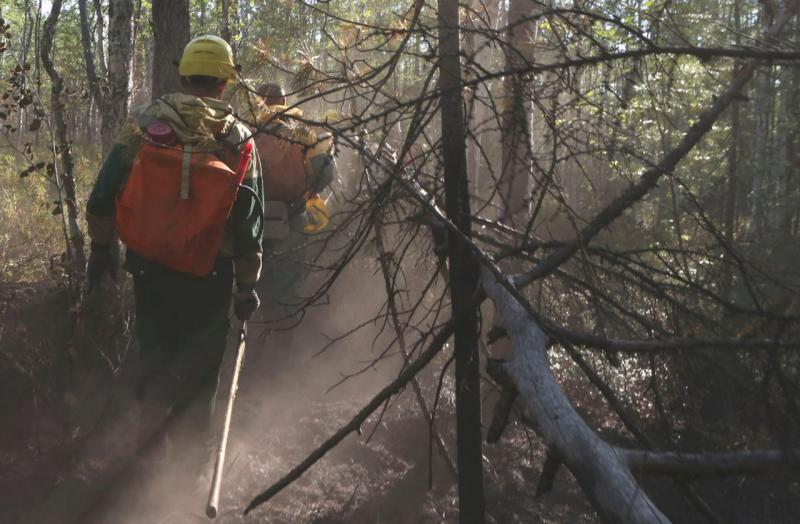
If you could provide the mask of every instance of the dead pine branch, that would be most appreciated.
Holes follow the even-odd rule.
[[[346,424],[338,430],[320,446],[312,452],[301,462],[283,477],[251,500],[243,512],[245,516],[259,506],[267,502],[273,497],[290,485],[335,447],[351,433],[357,432],[370,415],[392,396],[400,392],[439,352],[453,333],[455,322],[451,321],[442,327],[432,340],[424,352],[412,363],[403,370],[397,378],[384,388]]]
[[[403,360],[406,366],[412,362],[407,346],[403,327],[398,314],[396,299],[392,291],[394,287],[390,265],[391,255],[387,253],[384,238],[384,225],[378,220],[375,224],[374,228],[376,244],[378,249],[379,261],[387,294],[387,304],[392,324]],[[430,437],[435,442],[440,455],[454,479],[458,477],[457,469],[448,451],[445,441],[435,427],[435,421],[425,399],[419,382],[415,376],[411,381],[413,391],[421,412],[430,429]]]
[[[791,451],[765,450],[742,452],[695,453],[659,452],[628,450],[625,453],[626,460],[633,471],[659,475],[666,475],[692,477],[710,477],[749,474],[758,474],[777,471],[800,471],[800,448]]]

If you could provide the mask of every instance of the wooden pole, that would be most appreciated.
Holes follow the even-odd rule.
[[[243,362],[246,344],[246,321],[242,321],[241,327],[239,333],[239,339],[236,358],[231,385],[229,393],[225,416],[214,468],[206,513],[209,518],[214,518],[218,515],[219,500],[223,470],[234,402],[238,386],[239,377]]]

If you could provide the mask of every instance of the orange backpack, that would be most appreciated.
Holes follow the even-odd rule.
[[[136,155],[126,184],[116,201],[116,226],[120,239],[126,246],[145,258],[177,271],[202,276],[210,273],[220,249],[225,226],[251,157],[252,142],[248,140],[242,152],[237,168],[233,170],[211,151],[192,151],[192,145],[163,146],[145,138]]]
[[[277,118],[281,115],[283,106],[266,106],[263,118],[267,122],[266,127],[255,134],[254,140],[260,156],[265,192],[269,200],[292,203],[302,199],[310,191],[315,175],[311,161],[314,156],[330,154],[333,147],[332,137],[327,131],[294,122],[290,119],[284,120]],[[293,112],[285,109],[287,116],[292,116]]]
[[[295,142],[277,134],[259,133],[254,138],[255,143],[261,157],[265,191],[269,199],[289,203],[300,200],[309,188],[311,178],[306,167],[306,152],[303,144]]]

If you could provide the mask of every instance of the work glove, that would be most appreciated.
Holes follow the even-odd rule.
[[[87,292],[90,293],[96,285],[99,285],[104,274],[108,273],[112,279],[116,280],[116,264],[111,254],[110,245],[91,241],[91,247],[90,254],[87,266],[87,275],[88,285]]]
[[[257,293],[256,293],[254,284],[237,284],[237,291],[233,296],[234,312],[237,319],[244,321],[249,319],[253,313],[257,310],[260,305],[260,301]]]

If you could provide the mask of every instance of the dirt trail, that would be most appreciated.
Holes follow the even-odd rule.
[[[457,504],[452,478],[433,451],[433,489],[428,491],[428,433],[410,390],[395,398],[371,440],[366,440],[376,423],[374,416],[359,435],[353,434],[289,488],[245,519],[240,511],[253,496],[279,478],[341,426],[398,372],[399,356],[388,359],[331,391],[327,391],[342,375],[363,367],[387,341],[388,333],[376,339],[377,325],[366,329],[320,355],[314,356],[330,337],[340,334],[379,310],[383,299],[380,283],[372,286],[364,280],[364,268],[354,267],[331,291],[330,305],[312,308],[291,336],[260,337],[257,329],[252,329],[237,404],[218,522],[323,523],[381,523],[456,522]],[[198,482],[203,465],[186,454],[187,442],[194,437],[191,428],[182,427],[180,417],[169,430],[168,443],[155,446],[129,468],[122,482],[95,507],[86,524],[191,523],[208,522],[204,515],[209,481]],[[510,438],[504,445],[486,448],[487,500],[497,522],[593,522],[591,512],[566,474],[556,484],[555,494],[543,503],[531,499],[543,450],[535,441],[531,446],[522,430],[511,427]],[[38,432],[40,441],[53,434],[51,416],[41,416],[34,427],[25,415],[35,397],[28,392],[23,400],[4,404],[13,433],[3,432],[3,459],[13,467],[0,472],[0,482],[17,496],[0,498],[0,516],[36,504],[66,462],[55,444],[33,453],[29,446]],[[451,389],[448,384],[440,404],[438,424],[453,448]],[[33,342],[52,351],[63,351],[60,330],[38,334]],[[15,378],[8,395],[17,396],[31,386],[9,364],[0,368],[4,376]],[[438,360],[424,379],[426,397],[433,399],[436,373],[443,362]],[[37,306],[3,320],[25,326],[24,315],[42,315]],[[35,300],[51,309],[64,306],[43,290]],[[357,281],[362,291],[357,302],[341,298],[350,294]]]

